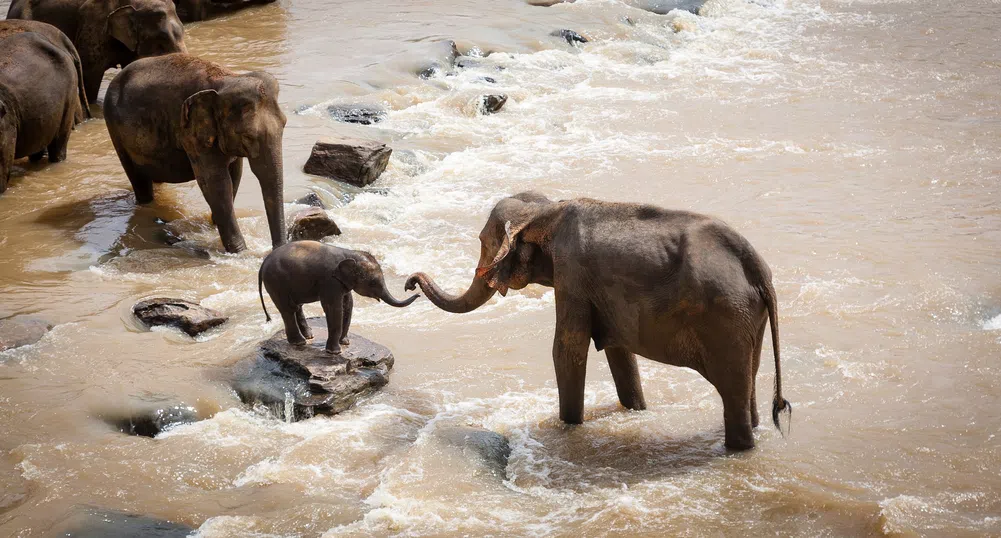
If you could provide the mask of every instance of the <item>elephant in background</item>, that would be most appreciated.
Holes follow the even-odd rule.
[[[0,39],[0,194],[6,190],[12,164],[15,159],[27,156],[35,161],[40,160],[47,150],[50,163],[65,160],[70,135],[78,116],[82,114],[78,88],[78,72],[70,55],[43,35],[33,32],[22,32]]]
[[[178,18],[172,0],[13,0],[6,18],[43,21],[57,27],[73,41],[81,59],[87,98],[92,103],[96,102],[105,70],[119,66],[124,67],[139,58],[186,51],[183,26]]]
[[[694,213],[667,210],[649,205],[610,203],[585,198],[555,202],[530,191],[498,201],[480,234],[481,254],[470,288],[457,297],[443,292],[425,273],[415,273],[405,284],[409,291],[418,285],[437,307],[453,313],[467,313],[486,303],[495,293],[537,284],[555,288],[556,324],[553,354],[560,404],[560,419],[569,424],[582,423],[587,352],[590,342],[605,352],[621,404],[630,409],[646,409],[635,355],[697,371],[714,386],[724,402],[725,446],[736,451],[754,447],[752,428],[759,424],[754,385],[767,323],[771,325],[776,373],[772,411],[774,424],[779,428],[779,413],[792,407],[782,396],[776,297],[769,268],[745,238],[719,220]]]
[[[254,5],[274,3],[277,0],[235,0],[231,1],[201,0],[173,0],[179,17],[182,22],[194,22],[204,20],[217,15]]]
[[[83,78],[82,64],[78,52],[70,39],[59,29],[47,23],[25,20],[1,20],[0,25],[0,40],[15,34],[27,32],[33,32],[43,36],[51,43],[71,56],[77,73],[78,90],[81,112],[77,117],[75,122],[79,123],[92,117],[84,85]]]
[[[237,223],[233,202],[240,184],[245,157],[260,182],[273,246],[277,247],[287,242],[283,200],[282,140],[286,119],[278,104],[279,86],[273,76],[263,72],[237,74],[211,62],[186,54],[171,54],[138,60],[122,70],[109,85],[104,106],[106,123],[114,146],[133,188],[137,204],[151,203],[154,197],[153,184],[196,181],[211,209],[212,217],[227,252],[240,252],[247,247]]]
[[[344,249],[314,241],[295,241],[272,251],[264,260],[259,271],[259,296],[268,322],[272,321],[263,300],[262,284],[281,313],[288,343],[301,346],[313,336],[302,309],[303,304],[320,301],[324,311],[328,328],[328,338],[325,349],[330,354],[340,354],[342,345],[349,345],[348,337],[353,308],[352,292],[382,301],[397,308],[409,306],[419,295],[414,295],[402,301],[395,298],[386,287],[382,269],[377,260],[367,252]]]

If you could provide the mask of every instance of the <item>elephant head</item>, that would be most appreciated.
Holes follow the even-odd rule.
[[[383,272],[380,265],[372,255],[366,252],[359,252],[357,257],[347,257],[337,265],[336,278],[342,282],[347,288],[363,296],[377,299],[395,307],[406,307],[419,298],[416,294],[402,301],[395,299],[386,287]]]
[[[111,10],[107,17],[107,29],[109,36],[139,58],[187,51],[183,38],[183,27],[176,13],[172,0],[112,0]]]
[[[561,204],[553,202],[541,194],[526,192],[502,200],[496,204],[480,234],[481,250],[478,264],[472,282],[466,291],[458,297],[445,293],[425,273],[415,273],[407,279],[406,290],[413,290],[417,284],[431,301],[441,309],[455,313],[464,313],[472,311],[486,303],[496,291],[505,296],[508,289],[521,289],[532,283],[551,286],[553,278],[552,259],[548,248],[555,224],[560,217]]]
[[[219,78],[215,89],[202,90],[188,97],[182,105],[180,133],[183,147],[189,152],[218,151],[229,157],[247,158],[253,172],[260,182],[269,223],[273,246],[279,246],[286,241],[286,225],[284,220],[282,138],[287,119],[278,103],[278,82],[268,73],[255,72],[243,75],[227,75]]]

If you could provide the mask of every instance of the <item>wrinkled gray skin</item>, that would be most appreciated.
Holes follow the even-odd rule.
[[[539,194],[528,192],[504,199],[496,205],[480,234],[481,254],[471,286],[458,297],[442,292],[425,273],[416,273],[407,280],[408,291],[419,285],[432,303],[449,312],[467,313],[486,303],[494,293],[536,284],[554,287],[556,303],[556,329],[553,352],[562,421],[571,424],[582,423],[587,352],[591,339],[599,351],[604,349],[622,406],[637,410],[646,409],[635,355],[695,370],[715,386],[724,404],[725,446],[740,451],[754,447],[752,428],[759,424],[755,395],[755,382],[766,324],[771,322],[776,372],[773,419],[778,428],[778,412],[792,407],[782,398],[776,301],[768,266],[742,236],[720,221],[707,216],[646,205],[614,203],[583,199],[554,202]]]
[[[179,17],[182,22],[194,22],[203,20],[249,6],[273,3],[277,0],[234,0],[230,1],[202,0],[173,0]]]
[[[183,26],[178,18],[172,0],[12,0],[7,18],[43,21],[57,27],[72,40],[79,54],[82,65],[87,98],[92,103],[96,102],[102,79],[107,69],[126,66],[136,59],[177,52],[186,52],[183,36]]]
[[[72,57],[77,74],[81,113],[77,117],[75,123],[79,124],[83,121],[92,117],[84,85],[83,78],[82,64],[77,51],[71,40],[59,29],[49,24],[37,21],[21,20],[1,20],[0,25],[0,40],[15,34],[27,32],[33,32],[41,35],[56,47],[61,49]]]
[[[82,114],[78,90],[77,70],[70,55],[50,42],[45,36],[32,32],[21,32],[0,40],[0,194],[6,190],[12,164],[15,159],[28,156],[37,161],[47,152],[50,163],[66,159],[67,144],[78,115]],[[46,83],[38,84],[39,79]]]
[[[281,313],[289,344],[302,345],[313,336],[302,310],[302,304],[320,301],[325,314],[329,334],[325,349],[329,354],[340,354],[342,345],[349,345],[347,337],[352,316],[353,304],[352,291],[366,297],[375,298],[395,307],[409,306],[419,295],[414,295],[403,301],[395,299],[386,287],[381,267],[372,255],[366,252],[344,249],[313,241],[296,241],[275,249],[265,258],[259,271],[259,292],[267,320],[271,320],[263,299],[262,284]]]
[[[261,185],[273,246],[278,247],[286,242],[283,194],[282,138],[286,119],[278,104],[278,85],[273,76],[263,72],[236,74],[208,61],[185,54],[173,54],[138,60],[121,71],[110,84],[104,106],[108,130],[123,167],[133,187],[138,205],[153,202],[153,182],[180,183],[196,180],[210,208],[224,246],[229,253],[245,250],[245,241],[237,223],[233,202],[240,184],[245,157]]]

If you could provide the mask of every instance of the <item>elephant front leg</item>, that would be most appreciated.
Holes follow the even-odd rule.
[[[243,172],[243,158],[237,158],[228,166],[232,188],[232,199],[235,201],[242,178]]]
[[[613,347],[605,350],[606,356],[620,402],[624,407],[634,410],[646,410],[645,398],[642,391],[640,375],[635,355],[625,349]]]
[[[246,244],[237,222],[233,202],[232,181],[229,174],[228,163],[220,156],[212,156],[205,159],[192,159],[192,166],[198,184],[211,210],[212,219],[217,228],[226,251],[232,253],[236,253],[245,250]]]
[[[569,424],[581,424],[583,419],[584,395],[587,353],[590,341],[590,303],[577,299],[564,292],[557,290],[556,301],[556,311],[557,317],[553,351],[553,355],[560,405],[560,417],[563,422]]]
[[[344,324],[343,316],[344,314],[344,303],[343,294],[338,293],[324,298],[321,302],[325,315],[328,331],[328,338],[325,348],[327,353],[336,354],[341,354],[341,346],[340,342],[343,335],[342,331]],[[351,294],[348,290],[347,294]]]
[[[348,338],[353,309],[353,294],[350,292],[344,294],[343,309],[343,324],[341,336],[339,343],[342,345],[346,346],[350,344],[350,340]]]

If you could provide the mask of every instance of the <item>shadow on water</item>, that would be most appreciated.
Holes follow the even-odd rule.
[[[174,247],[180,256],[207,259],[209,255],[207,250],[184,239],[171,225],[172,221],[184,218],[182,214],[172,207],[160,204],[149,206],[136,206],[131,192],[120,191],[84,200],[76,200],[44,210],[35,221],[65,232],[80,244],[78,248],[60,255],[33,262],[35,269],[53,272],[70,271],[104,263],[112,259],[125,256],[134,251]]]

